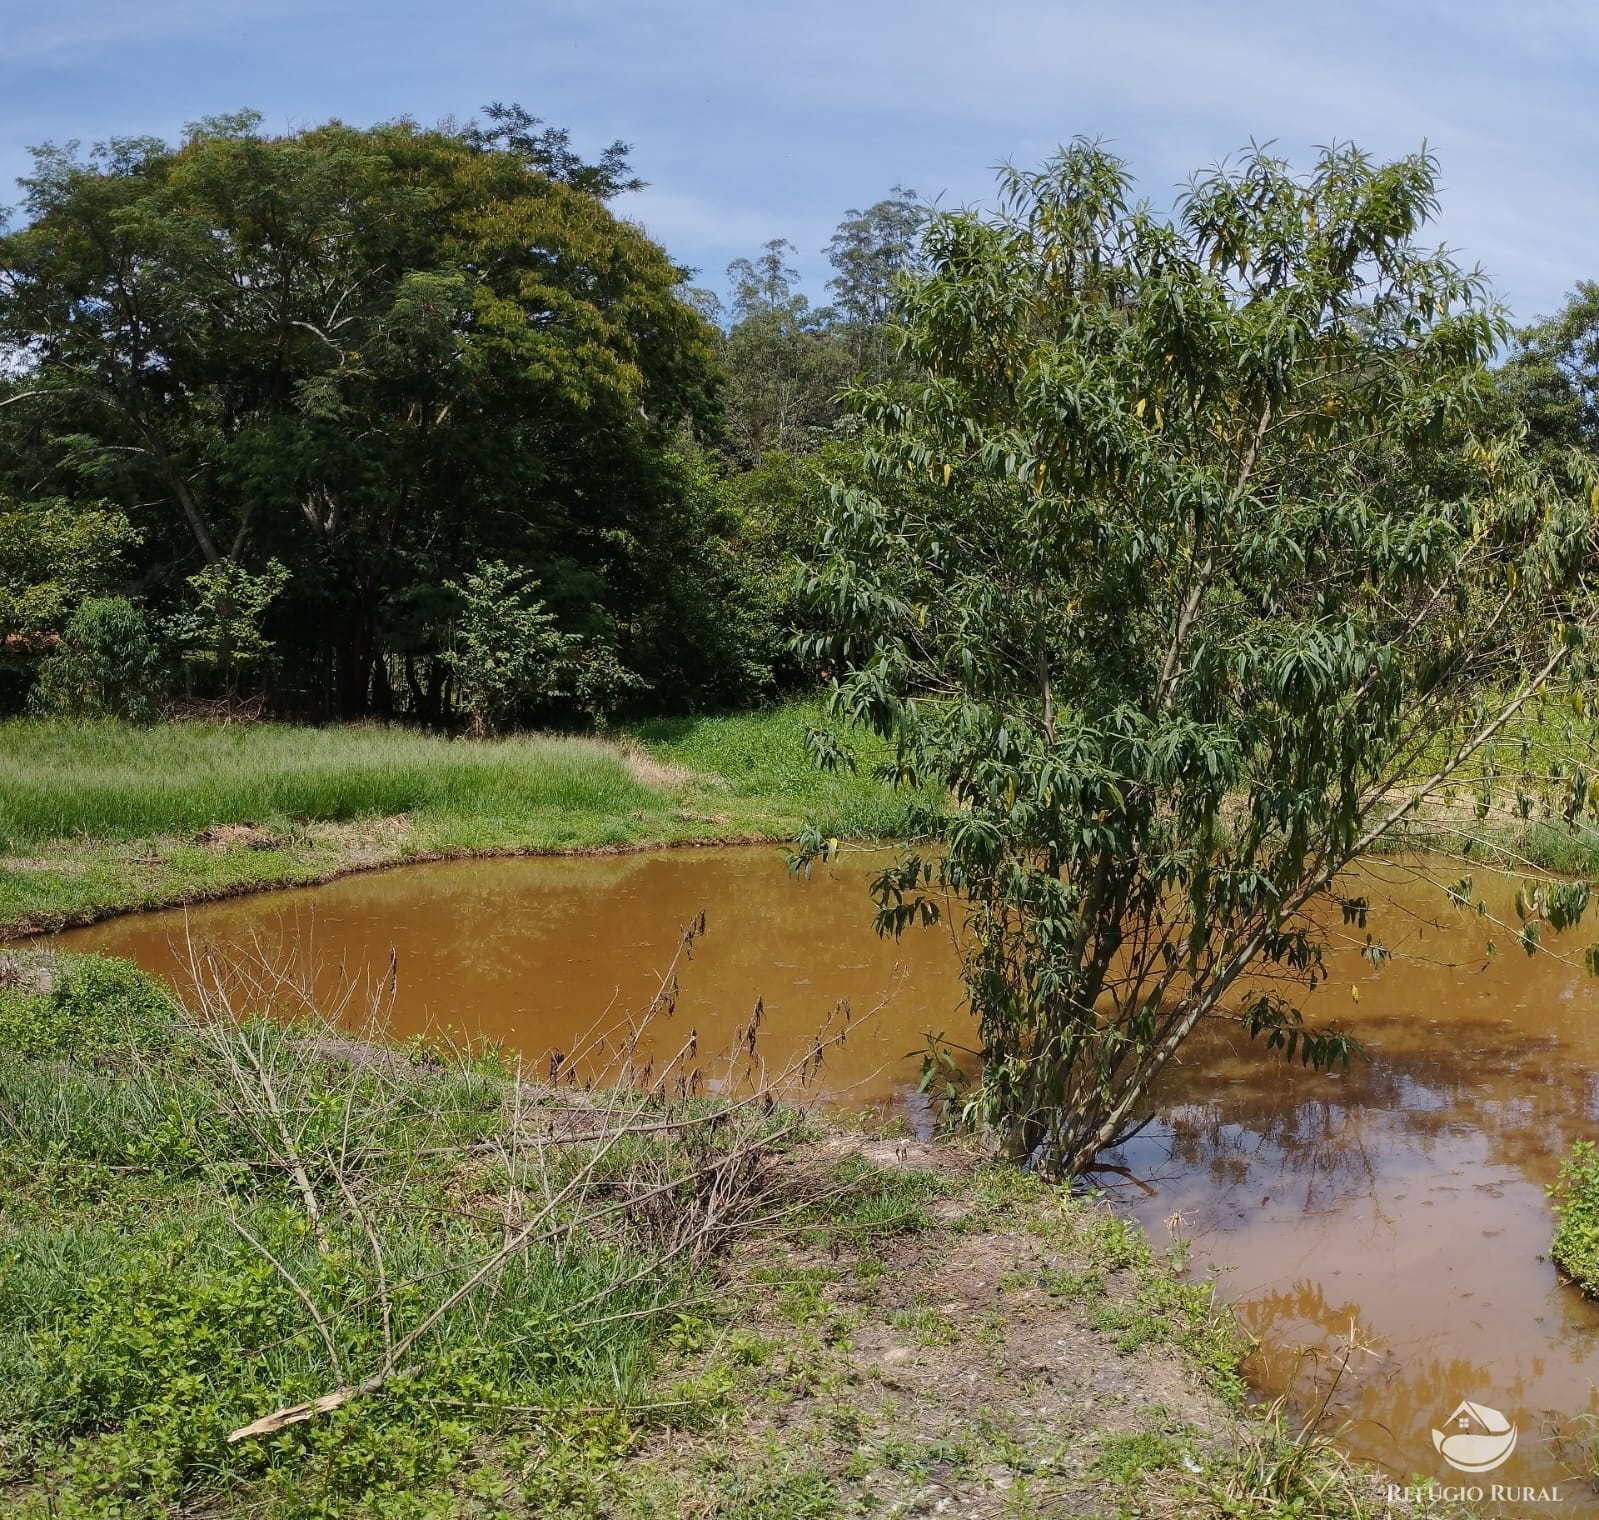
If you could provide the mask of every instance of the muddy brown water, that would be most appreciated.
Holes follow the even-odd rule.
[[[1599,1513],[1599,1499],[1571,1477],[1546,1438],[1555,1421],[1599,1410],[1599,1311],[1558,1278],[1544,1256],[1553,1222],[1545,1193],[1569,1144],[1599,1130],[1599,984],[1581,968],[1581,930],[1530,959],[1512,942],[1512,886],[1480,873],[1474,890],[1488,917],[1453,909],[1440,889],[1458,870],[1373,864],[1358,886],[1374,903],[1368,929],[1395,953],[1380,970],[1358,955],[1359,932],[1338,930],[1327,983],[1307,999],[1307,1016],[1352,1025],[1369,1051],[1349,1072],[1314,1073],[1221,1032],[1199,1036],[1163,1083],[1151,1125],[1108,1159],[1140,1179],[1116,1189],[1162,1246],[1175,1229],[1197,1271],[1219,1268],[1221,1292],[1261,1344],[1251,1372],[1262,1393],[1290,1392],[1300,1410],[1320,1405],[1346,1449],[1392,1472],[1459,1486],[1560,1487],[1564,1513]],[[969,1041],[948,930],[920,930],[893,946],[870,931],[869,856],[846,857],[808,882],[790,878],[779,850],[748,848],[597,857],[442,863],[349,878],[327,885],[118,920],[58,937],[61,947],[120,954],[181,981],[185,940],[314,962],[325,993],[398,968],[393,1017],[399,1034],[445,1029],[502,1040],[538,1062],[585,1030],[646,1006],[687,921],[704,910],[708,930],[678,971],[677,1030],[692,1026],[706,1048],[731,1040],[761,997],[763,1054],[772,1066],[802,1053],[830,1008],[847,998],[854,1018],[846,1045],[829,1053],[818,1089],[839,1110],[897,1109],[924,1125],[913,1052],[931,1031]],[[1519,1432],[1511,1457],[1490,1473],[1463,1476],[1446,1465],[1432,1439],[1464,1399],[1503,1412]],[[1542,1505],[1509,1503],[1503,1513],[1533,1513]]]

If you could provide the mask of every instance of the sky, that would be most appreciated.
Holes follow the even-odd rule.
[[[190,120],[252,106],[270,129],[294,129],[336,116],[359,125],[395,117],[468,119],[490,100],[515,101],[571,134],[588,157],[620,136],[649,188],[616,203],[713,289],[725,289],[725,265],[779,236],[791,240],[812,297],[825,297],[825,244],[841,216],[902,184],[945,205],[981,204],[991,197],[996,164],[1035,165],[1077,134],[1108,139],[1154,205],[1169,206],[1184,179],[1257,140],[1306,165],[1319,144],[1349,140],[1382,157],[1429,147],[1441,160],[1443,209],[1435,231],[1468,265],[1480,264],[1519,321],[1554,311],[1577,280],[1599,275],[1599,6],[1576,3],[1399,0],[1309,4],[1299,0],[983,0],[485,0],[0,0],[0,205],[21,201],[9,188],[35,144],[134,135],[176,137]]]

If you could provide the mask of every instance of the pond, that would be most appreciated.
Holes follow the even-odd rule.
[[[1488,917],[1453,908],[1439,885],[1460,873],[1377,861],[1358,886],[1374,902],[1370,928],[1395,954],[1380,970],[1359,955],[1363,932],[1338,929],[1327,982],[1307,1000],[1307,1016],[1351,1025],[1368,1046],[1349,1072],[1313,1073],[1221,1031],[1199,1037],[1162,1084],[1152,1124],[1108,1160],[1138,1179],[1117,1189],[1160,1245],[1180,1234],[1196,1271],[1219,1268],[1222,1293],[1260,1343],[1251,1374],[1262,1393],[1293,1392],[1298,1408],[1314,1407],[1332,1386],[1326,1421],[1350,1452],[1405,1478],[1578,1488],[1546,1442],[1552,1421],[1598,1409],[1599,1315],[1544,1259],[1552,1223],[1545,1192],[1570,1144],[1599,1128],[1599,984],[1582,970],[1580,948],[1527,957],[1497,920],[1514,924],[1511,886],[1481,873],[1474,891]],[[781,850],[754,848],[435,864],[346,879],[329,885],[120,920],[59,936],[61,947],[128,955],[148,968],[181,978],[187,943],[229,945],[314,968],[326,996],[393,976],[396,1031],[490,1036],[540,1062],[551,1048],[570,1050],[579,1032],[646,1007],[671,964],[682,926],[703,910],[707,929],[678,967],[677,1028],[692,1028],[707,1049],[730,1040],[762,999],[764,1056],[773,1067],[804,1052],[830,1008],[847,999],[854,1019],[846,1045],[828,1054],[819,1086],[838,1110],[898,1110],[925,1126],[915,1086],[928,1033],[970,1043],[948,929],[917,930],[895,946],[873,936],[867,886],[876,859],[856,853],[802,881],[788,877]],[[1518,1426],[1516,1450],[1492,1475],[1466,1479],[1445,1466],[1433,1443],[1463,1400],[1501,1412]]]

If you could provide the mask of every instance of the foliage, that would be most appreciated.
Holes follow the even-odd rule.
[[[1599,1297],[1599,1153],[1592,1142],[1578,1141],[1561,1165],[1557,1181],[1550,1190],[1558,1218],[1549,1255],[1562,1272],[1591,1297]]]
[[[538,582],[499,561],[491,561],[466,578],[464,584],[447,583],[462,601],[452,646],[446,657],[477,734],[492,733],[522,706],[560,694],[560,679],[567,655],[576,638],[556,631],[556,618],[535,594]]]
[[[180,145],[120,137],[81,157],[72,147],[39,149],[20,225],[0,238],[0,344],[27,358],[0,383],[0,490],[123,514],[130,575],[148,579],[158,616],[177,612],[183,572],[291,578],[267,611],[261,635],[275,644],[279,700],[315,713],[389,711],[409,696],[419,718],[448,721],[448,695],[441,671],[448,583],[497,558],[529,568],[565,631],[590,636],[596,619],[623,632],[618,658],[632,668],[631,638],[647,647],[651,620],[681,623],[692,647],[697,610],[671,601],[704,550],[701,523],[687,516],[670,452],[679,433],[716,424],[715,334],[681,295],[685,274],[637,228],[609,212],[604,199],[634,184],[618,145],[591,165],[519,107],[495,107],[485,124],[425,129],[405,120],[361,130],[338,122],[273,136],[249,113],[194,124]],[[691,698],[700,672],[690,661],[648,677],[664,690]],[[214,588],[224,600],[247,583],[223,579]]]
[[[1574,457],[1551,476],[1530,464],[1518,435],[1473,439],[1502,322],[1474,276],[1416,242],[1435,205],[1436,165],[1424,155],[1379,165],[1351,147],[1328,150],[1305,178],[1260,150],[1193,183],[1170,221],[1132,203],[1125,166],[1099,146],[1079,141],[1035,173],[1006,171],[1001,211],[934,216],[923,243],[930,274],[903,292],[903,357],[927,378],[856,392],[872,482],[835,487],[824,553],[805,583],[827,630],[807,651],[840,671],[831,707],[891,742],[893,781],[947,787],[959,804],[938,859],[911,854],[878,882],[879,928],[894,933],[936,916],[941,890],[965,904],[967,989],[984,1035],[984,1111],[1015,1155],[1071,1172],[1132,1127],[1149,1084],[1202,1018],[1225,1013],[1252,968],[1314,985],[1321,951],[1307,907],[1347,863],[1402,826],[1561,670],[1584,675],[1598,474]],[[1351,1048],[1338,1031],[1305,1032],[1283,1006],[1261,1009],[1251,1025],[1325,1061]]]
[[[95,597],[83,601],[73,613],[52,652],[40,664],[32,701],[38,711],[68,717],[119,718],[139,722],[153,718],[162,675],[162,661],[143,612],[125,597]]]
[[[286,567],[273,558],[255,575],[234,560],[220,561],[187,578],[195,599],[193,605],[170,620],[168,631],[186,662],[215,670],[230,693],[238,676],[270,662],[275,646],[262,632],[266,612],[290,579]]]
[[[767,450],[788,451],[806,448],[838,415],[836,396],[854,371],[850,354],[833,329],[830,311],[813,309],[807,297],[796,289],[799,273],[785,261],[796,250],[784,239],[769,240],[757,260],[737,259],[727,268],[732,290],[732,325],[721,354],[729,376],[727,428],[739,456],[749,464],[758,463]]]
[[[633,174],[627,160],[632,147],[619,139],[607,147],[595,163],[587,163],[572,149],[570,131],[549,126],[517,104],[494,103],[483,110],[490,126],[469,128],[469,140],[483,149],[501,148],[524,159],[531,167],[549,177],[604,200],[645,188],[645,182]]]
[[[921,231],[928,213],[913,191],[896,185],[888,196],[863,210],[849,209],[828,245],[828,257],[836,272],[829,285],[853,355],[855,370],[874,380],[884,376],[893,363],[891,320],[896,289],[900,280],[920,273]]]
[[[79,505],[57,498],[42,501],[14,502],[0,500],[0,662],[36,653],[46,645],[46,636],[56,634],[79,603],[87,597],[113,589],[124,552],[138,545],[139,535],[120,511],[99,505]]]
[[[736,459],[747,468],[760,466],[769,454],[805,454],[815,451],[840,417],[839,394],[849,379],[883,380],[895,369],[892,305],[897,284],[919,268],[918,233],[926,214],[913,192],[896,186],[890,196],[864,210],[850,209],[826,249],[835,273],[828,286],[836,304],[815,308],[797,287],[798,273],[787,261],[797,250],[785,239],[770,240],[756,259],[737,259],[726,270],[732,290],[731,320],[721,353],[727,371],[726,422]]]
[[[606,728],[613,713],[628,702],[630,695],[647,689],[649,684],[643,677],[623,666],[609,646],[600,642],[577,651],[568,662],[574,703],[578,710],[587,716],[596,729]]]
[[[759,1213],[765,1157],[800,1121],[758,1099],[707,1124],[664,1121],[656,1099],[611,1088],[607,1108],[585,1103],[582,1133],[535,1141],[522,1105],[547,1118],[560,1094],[528,1086],[491,1058],[362,1042],[318,1017],[292,1027],[242,1015],[283,980],[275,968],[196,968],[194,1012],[160,996],[128,965],[36,957],[27,963],[91,1015],[97,1038],[40,1039],[10,1011],[45,994],[0,988],[0,1100],[9,1219],[0,1265],[0,1479],[16,1514],[153,1513],[214,1501],[304,1516],[414,1514],[419,1491],[447,1506],[450,1480],[492,1438],[509,1459],[508,1432],[539,1411],[535,1429],[603,1440],[603,1461],[618,1461],[649,1414],[648,1381],[707,1255]],[[337,1390],[312,1417],[228,1439],[264,1414]],[[539,1507],[543,1476],[529,1464],[526,1502]],[[596,1397],[605,1401],[604,1421],[584,1418]],[[713,1106],[691,1099],[694,1118],[709,1118]]]
[[[1599,454],[1599,282],[1581,281],[1559,314],[1519,332],[1517,346],[1499,376],[1500,384],[1510,402],[1525,419],[1535,444],[1555,454],[1573,447]]]
[[[128,961],[98,956],[85,956],[62,961],[20,954],[0,958],[0,1047],[22,1058],[67,1057],[82,1060],[132,1048],[160,1049],[172,1029],[173,1007],[170,991]]]

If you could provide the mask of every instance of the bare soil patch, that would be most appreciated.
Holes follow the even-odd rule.
[[[191,844],[222,850],[239,847],[255,850],[263,850],[281,847],[286,841],[271,830],[253,822],[212,824],[194,836]]]
[[[716,1346],[693,1370],[731,1364],[737,1379],[736,1409],[718,1430],[663,1432],[635,1455],[622,1515],[811,1514],[799,1501],[810,1491],[831,1496],[815,1514],[939,1515],[962,1519],[1191,1513],[1193,1475],[1231,1447],[1241,1415],[1213,1389],[1204,1367],[1178,1344],[1193,1326],[1180,1314],[1133,1337],[1115,1329],[1147,1318],[1149,1273],[1171,1280],[1166,1265],[1118,1254],[1125,1230],[1111,1215],[1065,1195],[984,1201],[980,1179],[926,1200],[920,1226],[850,1241],[851,1227],[807,1239],[751,1242],[736,1249],[729,1266],[727,1323]],[[921,1142],[834,1135],[788,1159],[803,1171],[830,1157],[853,1156],[899,1172],[976,1177],[980,1164],[966,1152]],[[655,1507],[667,1490],[675,1494],[676,1511]]]

